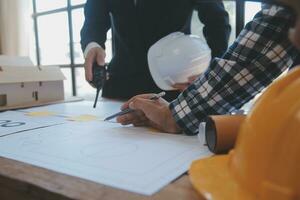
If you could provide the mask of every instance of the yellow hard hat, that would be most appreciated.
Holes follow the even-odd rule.
[[[206,199],[217,200],[300,200],[300,67],[289,73],[288,75],[272,83],[269,88],[265,91],[241,126],[235,149],[230,152],[229,155],[217,156],[192,162],[189,172],[191,181],[196,190],[202,194]]]

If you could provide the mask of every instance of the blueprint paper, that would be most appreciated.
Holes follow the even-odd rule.
[[[8,111],[4,112],[0,112],[0,137],[5,135],[23,131],[25,131],[37,128],[56,125],[64,123],[65,120],[59,117],[52,116],[44,117],[35,117],[27,116],[23,113],[18,112],[14,111]]]
[[[123,127],[116,123],[98,121],[78,123],[68,122],[64,124],[37,130],[33,130],[25,134],[19,133],[0,138],[0,156],[20,161],[59,172],[85,179],[110,186],[146,195],[151,195],[158,191],[172,181],[187,171],[190,165],[193,160],[209,156],[211,155],[207,147],[200,144],[197,136],[187,136],[158,133],[152,129],[131,127]]]
[[[82,101],[78,102],[74,102],[44,106],[20,110],[20,111],[29,113],[34,112],[52,112],[67,117],[74,117],[87,114],[96,116],[102,119],[106,118],[108,116],[120,111],[120,108],[122,104],[121,102],[107,101],[99,101],[96,108],[93,108],[93,103],[95,102],[87,101]]]

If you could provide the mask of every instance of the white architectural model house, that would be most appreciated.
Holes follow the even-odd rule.
[[[64,100],[64,90],[63,81],[65,78],[59,67],[60,66],[39,66],[41,67],[33,66],[5,66],[0,63],[0,110],[5,110],[9,109],[18,108],[28,107],[47,104],[62,101]]]

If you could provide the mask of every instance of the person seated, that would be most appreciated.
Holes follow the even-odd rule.
[[[295,10],[289,8],[273,5],[264,4],[261,11],[255,15],[254,19],[246,25],[231,47],[227,51],[222,58],[217,58],[213,59],[208,69],[202,74],[184,91],[173,101],[169,103],[162,98],[154,101],[148,99],[154,94],[149,94],[137,95],[125,103],[122,107],[122,109],[130,108],[135,109],[135,112],[117,117],[117,121],[123,125],[132,124],[136,126],[151,126],[170,133],[179,133],[183,132],[188,135],[197,135],[199,123],[203,121],[208,115],[227,114],[240,108],[270,84],[275,79],[285,71],[299,64],[299,51],[296,47],[300,48],[300,27],[299,16],[296,23],[296,27],[290,36],[294,44],[289,40],[289,29],[293,27],[297,18],[296,11],[299,15],[299,0],[283,0],[283,2],[289,2]]]

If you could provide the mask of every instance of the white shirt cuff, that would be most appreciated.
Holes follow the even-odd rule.
[[[98,43],[94,42],[90,42],[86,47],[83,53],[84,57],[85,58],[86,58],[89,51],[93,48],[102,48]]]

